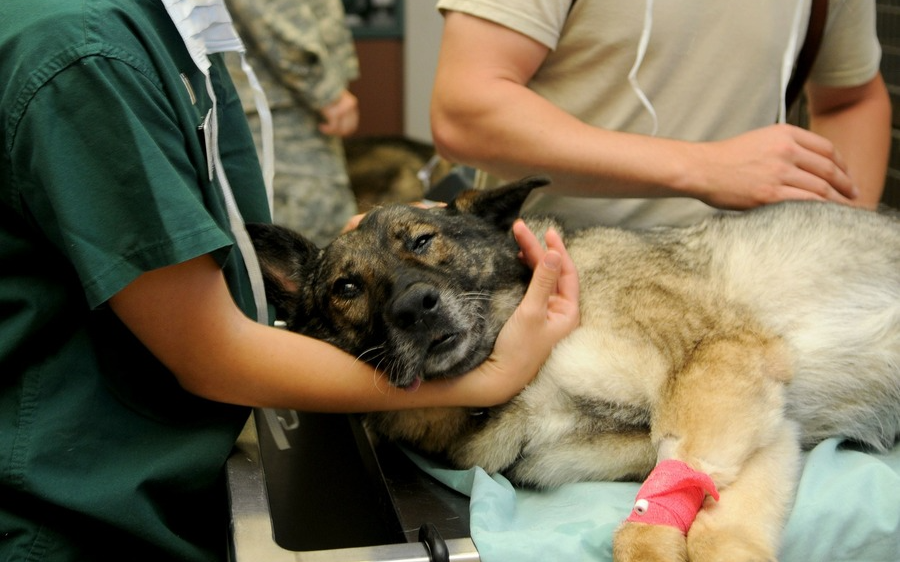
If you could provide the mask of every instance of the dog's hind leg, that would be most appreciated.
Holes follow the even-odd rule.
[[[618,531],[614,541],[614,557],[618,560],[718,560],[721,551],[702,548],[710,536],[726,545],[728,561],[774,561],[781,521],[792,491],[798,445],[791,425],[783,416],[784,384],[788,379],[788,363],[780,341],[752,331],[738,330],[708,337],[697,345],[683,368],[674,373],[660,393],[652,422],[652,433],[660,462],[639,493],[634,512]],[[700,508],[711,511],[696,532],[690,529],[692,521]],[[659,541],[661,532],[670,551],[662,554],[652,543]],[[719,505],[714,499],[722,489]],[[690,537],[690,557],[686,536]]]

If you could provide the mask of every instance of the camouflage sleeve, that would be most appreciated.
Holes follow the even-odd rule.
[[[359,75],[359,67],[351,34],[345,23],[342,0],[228,0],[228,6],[242,37],[253,54],[298,101],[317,110],[335,101],[342,90]]]

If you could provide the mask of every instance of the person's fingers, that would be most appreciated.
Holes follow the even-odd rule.
[[[354,230],[359,224],[361,220],[365,217],[365,213],[355,215],[350,218],[342,229],[340,233],[345,233],[349,231]]]
[[[790,134],[799,145],[824,157],[834,162],[839,168],[845,172],[848,170],[846,163],[831,141],[822,136],[805,129],[798,127],[790,127]]]
[[[544,234],[546,249],[524,222],[520,219],[513,224],[513,233],[521,250],[520,255],[522,260],[537,274],[542,261],[547,258],[551,250],[559,255],[550,257],[550,264],[542,264],[554,270],[559,267],[559,275],[553,278],[556,283],[555,290],[560,296],[568,301],[577,301],[579,288],[577,273],[574,263],[569,254],[559,233],[553,228],[548,229]]]
[[[344,132],[346,128],[342,124],[342,119],[339,115],[323,113],[324,121],[319,124],[319,130],[324,134],[331,136],[344,136]]]
[[[345,137],[355,132],[358,127],[359,119],[358,101],[356,97],[348,91],[344,90],[335,102],[321,109],[320,113],[322,120],[318,127],[321,132],[326,135]]]
[[[342,234],[354,229],[357,228],[362,219],[365,217],[366,213],[361,213],[353,216],[349,219],[341,231]],[[440,202],[415,202],[410,205],[421,208],[442,207],[446,206],[446,203]]]
[[[726,209],[745,209],[789,199],[809,199],[828,200],[846,204],[857,198],[859,192],[842,156],[830,140],[812,132],[792,125],[778,124],[755,130],[721,141],[706,143],[689,144],[701,158],[697,170],[705,171],[697,185],[695,196],[713,206]]]
[[[514,222],[512,230],[517,243],[520,248],[520,256],[526,265],[533,270],[534,270],[545,251],[539,240],[524,222],[520,218]]]
[[[579,298],[579,282],[576,268],[559,235],[551,229],[547,232],[550,247],[542,255],[536,265],[533,276],[519,309],[519,313],[533,322],[537,322],[541,329],[560,337],[575,328],[580,323]]]
[[[848,199],[829,187],[826,194],[821,195],[814,190],[807,188],[784,186],[780,188],[776,201],[794,200],[813,201],[830,201],[847,205],[853,204],[852,200]]]
[[[544,241],[548,249],[555,249],[561,253],[566,254],[568,253],[565,247],[561,236],[557,230],[551,227],[544,233]]]
[[[546,310],[550,297],[558,292],[557,286],[561,273],[562,257],[555,249],[546,252],[538,262],[535,268],[530,282],[523,300],[524,306],[533,306],[537,310]]]
[[[447,206],[447,203],[440,201],[421,200],[410,203],[410,205],[419,208],[425,209],[445,207]]]
[[[334,126],[330,122],[324,121],[318,124],[318,128],[321,133],[327,135],[332,136],[336,136]]]
[[[551,251],[558,252],[560,256],[560,274],[557,283],[557,289],[559,296],[570,304],[577,305],[579,297],[580,288],[578,274],[575,264],[568,252],[560,235],[556,230],[551,228],[545,234],[545,239],[548,249],[548,253]]]
[[[807,199],[832,200],[847,203],[848,199],[832,185],[831,181],[840,182],[827,172],[829,165],[827,160],[815,154],[798,147],[796,155],[792,155],[790,159],[784,162],[780,171],[776,172],[772,183],[774,200],[793,199]],[[829,175],[833,180],[825,179],[823,175]]]
[[[809,131],[797,128],[792,128],[791,132],[800,149],[797,153],[794,163],[800,171],[808,173],[796,175],[790,185],[817,194],[824,198],[846,203],[848,199],[855,199],[858,195],[858,188],[849,174],[847,165],[839,151],[826,139]]]

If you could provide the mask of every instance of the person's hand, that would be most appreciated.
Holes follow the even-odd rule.
[[[500,332],[491,357],[475,371],[457,380],[460,385],[477,385],[469,391],[469,395],[477,398],[478,403],[466,404],[472,406],[490,406],[506,402],[525,388],[535,376],[555,345],[579,325],[579,283],[576,269],[558,233],[550,229],[545,236],[547,251],[520,219],[513,225],[513,231],[522,251],[524,262],[534,267],[533,276],[523,300]]]
[[[844,160],[829,140],[804,129],[789,125],[772,125],[720,141],[695,144],[697,160],[687,159],[699,177],[693,190],[699,199],[715,207],[727,209],[746,209],[783,200],[796,199],[829,200],[851,205],[859,191],[849,175]]]
[[[366,215],[366,213],[361,213],[353,216],[347,221],[341,231],[342,234],[355,229]],[[439,202],[433,202],[417,201],[419,202],[408,203],[412,206],[426,209],[434,207],[445,207],[447,203]],[[534,269],[534,263],[529,265]]]
[[[341,235],[357,228],[362,219],[365,217],[366,213],[361,213],[351,216],[341,230]]]
[[[336,100],[320,110],[322,121],[319,125],[319,129],[323,134],[335,136],[345,137],[354,133],[358,127],[359,117],[358,101],[355,95],[344,89]]]

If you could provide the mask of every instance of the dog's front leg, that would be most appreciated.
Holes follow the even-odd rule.
[[[782,529],[793,498],[800,465],[800,455],[795,426],[786,423],[778,440],[758,450],[745,463],[737,479],[726,487],[722,487],[719,501],[715,502],[708,498],[689,531],[687,541],[690,561],[736,560],[775,561]]]
[[[697,346],[686,365],[672,376],[659,394],[652,422],[652,438],[657,447],[659,462],[639,493],[634,512],[617,532],[614,541],[614,558],[619,561],[655,560],[703,562],[707,560],[752,561],[774,560],[781,524],[795,476],[796,444],[790,424],[783,417],[783,393],[789,370],[780,341],[743,331],[706,339]],[[698,523],[692,521],[700,509],[707,511]]]

